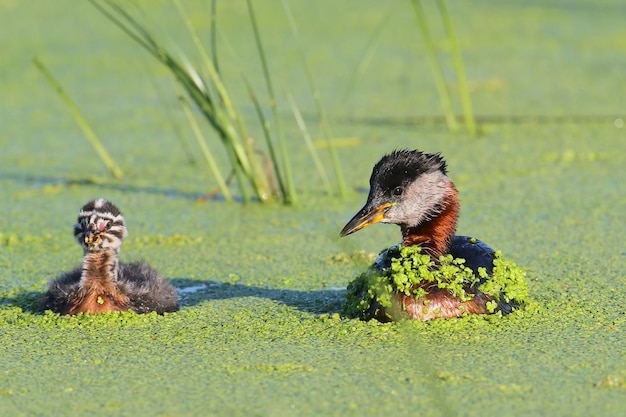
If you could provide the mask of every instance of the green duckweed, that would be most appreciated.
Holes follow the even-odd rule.
[[[376,303],[386,309],[391,308],[393,297],[399,293],[419,299],[429,294],[425,288],[429,287],[449,290],[451,295],[463,301],[470,301],[475,295],[465,289],[476,288],[493,299],[485,305],[490,313],[496,312],[500,302],[522,307],[528,300],[528,288],[524,271],[511,261],[503,258],[500,251],[495,252],[493,275],[489,275],[484,267],[478,268],[478,276],[465,264],[465,258],[454,258],[451,254],[440,256],[437,264],[428,254],[423,253],[421,246],[396,246],[383,250],[377,259],[368,269],[349,284],[347,290],[347,301],[343,311],[347,316],[367,319],[372,304]]]

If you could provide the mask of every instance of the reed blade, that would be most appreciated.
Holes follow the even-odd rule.
[[[32,61],[55,90],[72,114],[75,120],[93,147],[104,164],[108,169],[115,179],[119,179],[123,177],[123,172],[106,150],[105,148],[80,111],[59,83],[38,58],[34,57]]]
[[[269,70],[254,10],[251,0],[247,0],[247,5],[256,43],[257,48],[260,58],[270,101],[270,107],[273,113],[273,117],[277,134],[278,147],[281,155],[281,160],[285,178],[287,192],[284,196],[284,201],[288,204],[293,204],[297,203],[297,198],[289,156],[284,141],[284,137],[278,112],[277,103]],[[279,163],[279,161],[274,161],[274,163]]]
[[[192,23],[187,14],[184,10],[179,0],[172,0],[192,39],[202,59],[203,63],[211,78],[217,90],[219,97],[221,103],[227,111],[229,116],[237,130],[246,156],[244,163],[248,166],[245,170],[248,174],[248,178],[254,189],[258,198],[262,201],[268,200],[271,195],[268,180],[259,162],[258,158],[255,157],[251,142],[248,138],[247,130],[240,114],[235,108],[233,103],[229,97],[219,74],[214,65],[215,61],[210,58],[208,53],[204,47]],[[188,63],[188,71],[190,71],[191,65]]]
[[[142,59],[142,65],[146,74],[147,74],[156,93],[158,99],[164,108],[164,112],[166,116],[169,125],[179,143],[181,148],[191,166],[192,165],[196,165],[196,161],[195,157],[190,149],[183,133],[181,127],[175,118],[171,107],[167,103],[166,94],[163,89],[159,84],[154,74],[150,69],[148,64]]]
[[[427,58],[431,67],[436,88],[439,95],[447,126],[449,130],[454,132],[458,131],[458,124],[453,109],[449,92],[445,82],[443,70],[436,53],[435,48],[433,43],[425,14],[419,0],[411,0],[416,17],[417,22],[423,38],[426,51]]]
[[[475,135],[477,131],[470,94],[467,82],[462,55],[455,29],[446,4],[445,0],[437,0],[437,3],[451,47],[453,56],[453,60],[457,77],[459,90],[466,128],[471,135]]]
[[[324,187],[329,195],[332,193],[332,188],[325,171],[324,167],[318,154],[305,122],[297,105],[291,95],[288,95],[288,100],[291,106],[294,117],[302,134],[309,152],[312,158],[317,170]]]
[[[164,65],[168,68],[204,116],[211,126],[215,129],[225,148],[239,186],[244,203],[250,201],[250,195],[246,183],[250,185],[260,201],[265,201],[270,192],[267,187],[258,186],[262,183],[263,173],[261,169],[253,170],[254,163],[250,162],[249,154],[241,140],[247,141],[247,137],[241,137],[237,123],[239,116],[234,107],[221,80],[210,59],[205,60],[211,83],[206,83],[201,75],[184,58],[178,59],[161,44],[153,33],[130,14],[117,2],[113,0],[89,0],[101,13]]]
[[[352,75],[342,93],[338,102],[340,106],[343,102],[344,103],[353,90],[357,80],[366,70],[369,65],[380,42],[382,33],[390,20],[391,15],[395,12],[397,8],[391,8],[383,18],[379,22],[368,40],[357,64],[352,71]]]
[[[287,0],[282,0],[282,5],[289,22],[293,36],[296,42],[300,58],[304,68],[309,86],[320,120],[321,127],[330,152],[331,159],[334,170],[340,197],[344,198],[347,194],[347,189],[338,155],[325,112],[321,102],[320,93],[306,58],[295,19],[291,11],[289,4]]]
[[[180,97],[181,104],[195,137],[200,147],[212,173],[223,195],[228,202],[232,202],[232,196],[220,172],[215,159],[207,144],[203,134],[195,119],[188,101],[184,98]]]
[[[270,155],[270,158],[278,184],[280,193],[283,198],[287,195],[287,191],[276,153],[271,136],[270,125],[269,121],[266,119],[257,97],[248,79],[244,75],[244,81],[247,87],[249,95],[253,103],[266,140],[266,144]]]
[[[211,48],[210,48],[212,55],[213,65],[217,73],[219,74],[219,64],[217,50],[217,0],[211,0],[211,6],[210,23],[211,31],[210,42]]]

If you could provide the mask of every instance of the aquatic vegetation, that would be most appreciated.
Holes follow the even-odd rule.
[[[282,1],[283,8],[287,16],[291,30],[292,36],[297,43],[300,60],[305,70],[307,80],[319,119],[320,124],[322,129],[326,144],[329,150],[340,196],[345,197],[347,193],[347,187],[345,183],[341,166],[338,156],[335,143],[331,134],[328,119],[320,98],[320,92],[315,81],[312,70],[310,68],[304,52],[304,48],[300,39],[299,31],[294,17],[287,0]],[[310,151],[313,157],[315,154]]]
[[[625,132],[612,123],[623,116],[623,95],[619,94],[626,41],[620,2],[558,2],[559,6],[520,2],[449,2],[463,51],[473,60],[470,81],[484,136],[475,141],[447,133],[442,118],[430,119],[439,102],[424,54],[417,55],[409,33],[417,32],[409,3],[321,2],[290,1],[326,103],[335,103],[364,43],[389,8],[397,8],[380,40],[380,47],[350,98],[327,115],[347,123],[334,126],[337,136],[359,140],[338,148],[351,192],[346,203],[323,192],[306,195],[310,183],[319,181],[307,154],[291,154],[294,165],[307,174],[295,178],[301,207],[254,204],[247,208],[215,201],[203,206],[189,204],[204,186],[217,187],[198,171],[205,161],[174,97],[161,101],[143,75],[141,52],[86,3],[63,0],[56,2],[4,2],[0,22],[15,42],[7,42],[3,75],[0,187],[0,408],[3,415],[278,415],[362,417],[366,415],[501,416],[549,414],[555,416],[626,415],[624,344],[626,312],[620,303],[626,290],[623,221],[625,203],[621,176],[626,156]],[[446,153],[454,162],[454,177],[463,194],[464,219],[458,228],[488,239],[526,271],[532,300],[509,315],[472,315],[450,320],[382,322],[351,319],[342,314],[346,285],[374,261],[366,257],[397,236],[390,226],[365,231],[357,243],[335,238],[338,224],[363,197],[367,160],[390,148],[419,146]],[[71,240],[65,212],[96,193],[124,202],[138,219],[122,259],[150,259],[180,289],[183,309],[175,314],[109,313],[68,317],[34,312],[48,280],[75,264],[78,248]],[[77,131],[73,119],[58,116],[66,110],[34,67],[24,69],[35,50],[80,104],[98,98],[92,125],[106,145],[126,173],[122,183],[80,174],[101,161]],[[250,35],[244,0],[219,3],[221,32],[234,46],[247,45],[239,66],[259,69],[253,81],[269,120],[258,60]],[[278,2],[253,2],[270,59],[280,45],[294,45]],[[142,1],[138,3],[159,30],[178,42],[185,34],[169,1]],[[328,169],[317,118],[302,76],[300,89],[291,91]],[[182,0],[204,42],[208,45],[207,1]],[[162,111],[169,105],[198,161],[190,166]],[[274,82],[290,79],[300,68],[295,50],[276,61]],[[284,101],[279,104],[286,134],[297,133]],[[221,151],[217,136],[197,118],[212,151]],[[438,47],[448,47],[436,20],[431,25]],[[249,116],[254,116],[241,84],[237,97]],[[171,86],[165,69],[153,73],[163,88]],[[501,90],[479,84],[501,79]],[[429,14],[437,11],[435,2],[422,2]],[[541,60],[541,65],[528,66],[529,55]],[[229,184],[234,198],[240,193],[234,181]],[[224,55],[221,69],[234,68]],[[289,149],[300,150],[295,135]],[[455,83],[453,72],[446,72],[448,83]]]
[[[268,157],[263,150],[255,149],[248,128],[248,122],[234,101],[219,69],[216,48],[217,19],[215,1],[211,7],[211,54],[206,50],[190,18],[179,0],[173,2],[202,60],[202,66],[194,66],[184,53],[174,53],[173,50],[183,50],[182,45],[169,46],[159,38],[163,36],[121,2],[113,0],[89,0],[95,8],[168,69],[187,97],[180,100],[192,130],[223,196],[228,202],[233,200],[227,184],[217,167],[216,159],[193,118],[190,105],[194,104],[218,136],[228,156],[230,166],[244,202],[251,201],[251,193],[260,202],[279,201],[285,204],[297,203],[297,194],[291,167],[290,156],[283,137],[283,130],[269,66],[252,2],[247,2],[247,8],[269,98],[269,106],[273,115],[271,125],[265,116],[258,98],[245,74],[241,74],[253,103],[265,139]],[[319,92],[314,85],[312,74],[308,67],[301,47],[300,50],[329,149],[340,196],[346,196],[346,188],[334,144],[331,138],[327,120],[319,99]],[[297,30],[288,3],[283,4],[295,37]],[[317,170],[321,172],[315,149],[308,145],[307,149],[318,165]]]
[[[451,96],[444,77],[444,70],[441,61],[438,57],[426,14],[419,0],[412,0],[412,3],[418,26],[422,36],[426,50],[426,56],[430,64],[436,88],[438,92],[447,126],[450,131],[458,131],[458,126],[452,104]],[[461,52],[457,36],[445,0],[437,0],[437,6],[450,44],[457,80],[466,129],[471,135],[475,135],[477,130],[476,124]]]
[[[626,372],[622,372],[622,374],[620,375],[611,374],[606,376],[606,377],[601,379],[594,384],[595,387],[599,388],[622,389],[626,389]]]
[[[395,294],[402,294],[420,299],[429,293],[428,288],[445,289],[462,301],[469,301],[476,295],[465,290],[477,284],[476,289],[494,299],[486,304],[490,313],[496,312],[500,300],[520,307],[528,301],[528,288],[525,278],[525,272],[512,262],[503,258],[500,251],[495,252],[493,275],[489,276],[485,268],[478,268],[478,276],[465,265],[465,260],[461,258],[453,258],[451,254],[440,256],[437,264],[432,260],[431,256],[423,252],[419,245],[412,246],[394,246],[381,252],[378,259],[370,266],[366,272],[360,275],[347,286],[347,302],[344,308],[344,313],[351,317],[365,318],[373,303],[377,303],[385,309],[390,318],[397,319],[402,317],[402,311],[395,301]],[[391,265],[382,269],[381,265]]]
[[[60,84],[46,67],[36,56],[32,61],[54,89],[63,101],[72,114],[83,132],[104,164],[108,169],[114,178],[119,179],[123,177],[123,171],[109,154],[104,146],[76,105],[65,91]]]

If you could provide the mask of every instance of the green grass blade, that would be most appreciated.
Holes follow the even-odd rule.
[[[292,95],[288,95],[288,100],[291,106],[292,112],[305,141],[308,150],[312,158],[324,187],[329,195],[332,193],[332,188],[327,176],[323,165],[316,150],[312,139],[305,122],[297,105],[291,96]]]
[[[302,45],[296,23],[287,0],[283,0],[282,5],[289,22],[292,32],[297,44],[297,48],[307,77],[308,82],[320,120],[323,133],[328,145],[340,195],[343,199],[347,194],[347,189],[343,175],[341,166],[335,144],[332,138],[332,136],[326,115],[320,99],[320,94],[309,66]]]
[[[195,137],[203,153],[211,171],[216,180],[221,191],[228,203],[232,201],[232,197],[224,179],[220,172],[215,159],[212,154],[200,129],[194,117],[189,104],[185,98],[181,97],[180,100],[184,111],[186,115]]]
[[[127,13],[118,5],[110,0],[102,0],[102,2],[106,3],[110,9],[119,14],[120,17],[128,22],[128,24],[126,24],[103,6],[99,4],[97,0],[87,0],[108,19],[139,44],[148,52],[158,59],[160,59],[158,50],[154,44],[149,41],[149,34],[142,30],[143,28]]]
[[[271,132],[269,128],[270,124],[268,120],[265,117],[260,104],[256,96],[248,79],[244,75],[244,81],[246,84],[249,94],[254,106],[262,128],[272,163],[273,168],[276,176],[280,192],[282,196],[287,195],[287,191],[280,168],[280,166],[277,162],[278,160],[274,146],[271,137]]]
[[[211,30],[210,41],[213,65],[217,73],[219,74],[219,66],[217,50],[217,0],[211,0],[211,7],[210,24]]]
[[[253,170],[252,165],[248,156],[252,152],[246,152],[242,143],[243,140],[247,144],[247,136],[241,137],[240,133],[246,133],[241,132],[241,119],[233,104],[219,75],[213,66],[211,60],[205,62],[207,70],[219,95],[220,100],[226,112],[222,112],[220,106],[216,106],[214,102],[210,100],[204,84],[199,83],[202,78],[198,72],[189,64],[186,66],[186,70],[180,69],[183,72],[191,75],[189,78],[196,87],[189,86],[189,83],[184,84],[188,90],[198,90],[193,92],[192,98],[199,104],[203,102],[207,104],[204,108],[205,115],[211,120],[214,127],[218,126],[227,147],[231,147],[238,163],[259,197],[262,201],[266,201],[269,190],[259,185],[264,173],[258,169]],[[240,132],[235,129],[236,125]],[[183,74],[180,78],[185,78]]]
[[[288,194],[285,183],[284,176],[281,170],[280,158],[272,139],[272,129],[270,129],[271,123],[265,116],[257,96],[249,80],[243,71],[239,70],[248,90],[249,95],[255,108],[263,133],[269,153],[269,163],[270,167],[266,169],[267,175],[273,186],[272,190],[275,191],[276,196],[280,198],[283,202],[286,202],[285,198]],[[218,31],[218,35],[221,36],[221,40],[232,58],[237,62],[241,62],[229,41],[223,34]],[[274,186],[274,179],[277,181],[278,189]],[[273,177],[270,172],[272,169],[274,173]]]
[[[451,102],[450,95],[445,82],[442,67],[438,59],[428,26],[425,14],[420,4],[419,0],[411,0],[415,13],[418,25],[422,35],[426,49],[426,54],[432,70],[436,88],[438,92],[447,125],[450,131],[458,131],[458,126]]]
[[[236,126],[243,141],[245,149],[247,153],[253,175],[251,182],[254,186],[258,198],[263,201],[271,199],[272,195],[268,177],[262,167],[260,159],[256,157],[256,153],[252,145],[253,143],[248,134],[245,124],[242,117],[239,115],[236,121]]]
[[[104,164],[115,178],[119,179],[123,177],[123,172],[111,157],[104,147],[99,139],[77,107],[61,86],[38,58],[34,57],[32,60],[35,65],[45,77],[58,94],[73,115],[76,121]]]
[[[238,138],[232,127],[228,118],[220,106],[216,106],[205,88],[204,83],[198,73],[190,67],[187,71],[175,60],[165,52],[162,54],[164,63],[172,72],[176,78],[196,104],[207,120],[217,132],[225,147],[239,187],[244,203],[250,202],[250,198],[247,187],[245,185],[247,177],[249,181],[249,173],[245,171],[245,165],[241,162],[246,157],[238,142]]]
[[[167,104],[166,95],[156,78],[154,74],[150,69],[148,64],[143,59],[142,62],[146,74],[147,74],[159,100],[164,108],[164,113],[170,126],[180,145],[180,146],[188,161],[192,165],[196,165],[196,160],[188,145],[182,132],[182,130],[179,124],[176,120],[173,114],[172,108]]]
[[[220,101],[227,111],[232,121],[236,126],[245,150],[247,157],[243,159],[243,154],[237,151],[238,158],[242,158],[241,162],[247,174],[249,180],[256,192],[258,198],[263,201],[269,199],[271,195],[268,180],[258,160],[255,156],[247,132],[243,119],[235,108],[229,97],[218,73],[208,53],[204,47],[192,23],[187,14],[184,10],[179,0],[172,0],[191,37],[214,84],[219,94]],[[190,64],[187,64],[187,71],[194,74],[196,78],[200,79],[200,77]],[[210,94],[209,89],[205,87],[207,94]],[[233,146],[240,141],[231,143]],[[239,144],[236,148],[240,149]]]
[[[89,1],[106,17],[119,27],[169,69],[217,132],[226,149],[241,191],[244,202],[248,202],[250,198],[245,183],[246,178],[252,185],[255,181],[255,176],[251,171],[248,159],[241,146],[237,133],[231,124],[228,116],[215,103],[200,76],[190,65],[186,67],[171,55],[157,40],[150,32],[120,6],[111,0],[102,0],[109,8],[108,10],[93,0]],[[211,74],[212,79],[226,109],[232,112],[232,107],[219,77],[215,77]]]
[[[280,154],[276,152],[276,147],[272,138],[272,130],[270,129],[271,123],[266,119],[257,96],[253,89],[251,84],[243,71],[240,68],[239,71],[247,87],[251,99],[255,108],[260,125],[263,129],[263,133],[269,152],[269,162],[270,168],[266,169],[268,180],[272,181],[272,189],[275,194],[282,202],[287,203],[286,196],[289,194],[285,184],[285,177],[281,170],[281,163]],[[229,41],[223,34],[218,31],[218,35],[221,36],[221,41],[224,45],[226,50],[229,54],[236,62],[241,63],[241,59],[237,55]],[[279,119],[278,131],[282,140],[282,126]],[[278,183],[278,189],[276,189],[275,178]],[[270,171],[274,172],[274,176],[270,175]]]
[[[247,0],[247,5],[256,43],[257,49],[260,57],[264,76],[270,100],[270,106],[274,116],[274,120],[277,132],[278,142],[278,146],[280,150],[281,158],[286,184],[287,194],[283,196],[285,203],[290,204],[295,204],[297,200],[289,156],[284,143],[283,134],[277,107],[277,103],[265,54],[259,30],[251,0]],[[277,164],[280,161],[272,161]]]
[[[471,135],[476,135],[476,124],[473,112],[472,104],[466,77],[463,60],[457,36],[445,0],[436,0],[451,46],[461,100],[466,128]]]
[[[183,8],[179,0],[172,0],[180,16],[188,30],[189,33],[205,65],[215,68],[212,61],[202,43],[191,21],[188,17]],[[217,69],[214,70],[217,72]]]
[[[338,102],[339,105],[343,104],[352,92],[359,76],[363,74],[369,65],[380,42],[382,33],[390,20],[390,18],[397,8],[391,8],[385,16],[379,22],[368,40],[359,60],[352,73],[352,75],[349,79],[347,84],[342,93]]]

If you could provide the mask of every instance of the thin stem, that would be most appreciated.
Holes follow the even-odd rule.
[[[181,96],[180,99],[181,104],[189,122],[195,137],[206,159],[210,169],[214,176],[223,195],[228,202],[232,202],[232,196],[220,172],[216,162],[194,117],[189,104],[185,98]]]
[[[217,51],[217,0],[211,0],[211,13],[210,17],[211,33],[210,41],[213,64],[216,71],[219,75],[219,67]]]
[[[191,165],[195,165],[196,161],[183,134],[180,126],[173,115],[172,108],[167,103],[164,92],[157,80],[154,74],[150,69],[148,64],[143,59],[142,62],[144,70],[147,74],[159,100],[164,108],[164,112],[168,120],[168,122],[182,149],[188,161]],[[179,85],[175,84],[173,85],[177,86]]]
[[[242,118],[227,95],[226,91],[222,83],[218,72],[208,54],[206,50],[203,46],[190,20],[180,4],[179,0],[172,0],[175,4],[203,60],[203,61],[217,88],[220,99],[238,130],[238,135],[243,143],[250,169],[249,182],[253,184],[258,198],[262,201],[270,199],[270,187],[266,176],[258,160],[255,156],[252,147],[251,142],[248,138],[247,130]]]
[[[442,67],[438,59],[428,26],[424,12],[418,0],[412,0],[412,2],[419,28],[420,28],[426,49],[426,54],[431,67],[435,83],[439,95],[447,125],[450,131],[458,131],[458,125],[453,110],[449,93],[445,83]]]
[[[467,83],[463,60],[458,40],[445,0],[437,0],[437,4],[451,45],[455,68],[456,70],[459,89],[466,127],[471,136],[476,134],[476,126],[469,89]]]
[[[397,8],[391,8],[387,14],[382,18],[374,30],[365,47],[357,64],[352,72],[352,74],[338,102],[340,104],[344,103],[353,90],[359,76],[364,73],[374,55],[380,41],[383,30],[387,25],[393,12],[395,12]]]
[[[102,161],[116,179],[120,179],[124,173],[111,157],[106,150],[99,139],[77,107],[61,86],[38,58],[34,57],[32,61],[45,77],[58,94],[72,114],[85,135],[99,156]]]
[[[177,62],[170,58],[166,64],[174,74],[209,122],[217,132],[225,147],[237,180],[242,196],[244,203],[250,202],[249,194],[244,181],[247,178],[250,183],[255,184],[251,179],[252,175],[249,171],[249,166],[243,163],[247,161],[245,153],[241,147],[238,136],[231,123],[228,117],[221,106],[215,106],[204,86],[200,76],[193,68],[189,67],[187,71],[181,68]]]
[[[248,79],[244,75],[244,82],[245,82],[251,99],[253,103],[262,128],[272,163],[273,168],[279,185],[280,192],[283,197],[287,195],[287,191],[282,176],[275,149],[272,142],[270,130],[269,128],[270,124],[265,117],[260,104],[256,96]]]
[[[325,170],[317,152],[305,122],[297,105],[291,96],[292,95],[288,95],[288,99],[291,106],[294,117],[300,129],[310,154],[317,169],[321,180],[327,193],[331,195],[332,189],[330,183],[326,175]]]
[[[339,190],[339,194],[343,199],[347,194],[347,188],[344,180],[340,162],[334,141],[333,141],[325,111],[321,103],[320,94],[304,53],[297,26],[287,0],[283,0],[282,4],[288,19],[295,40],[297,44],[298,50],[307,78],[308,82],[320,120],[323,133],[328,145]]]
[[[287,193],[284,197],[286,203],[293,204],[297,202],[297,199],[289,157],[283,139],[283,134],[277,107],[277,104],[265,54],[255,14],[251,0],[247,0],[248,9],[257,47],[260,57],[264,76],[267,87],[270,100],[270,106],[272,110],[277,131],[278,141],[278,146],[280,150],[287,188]]]

